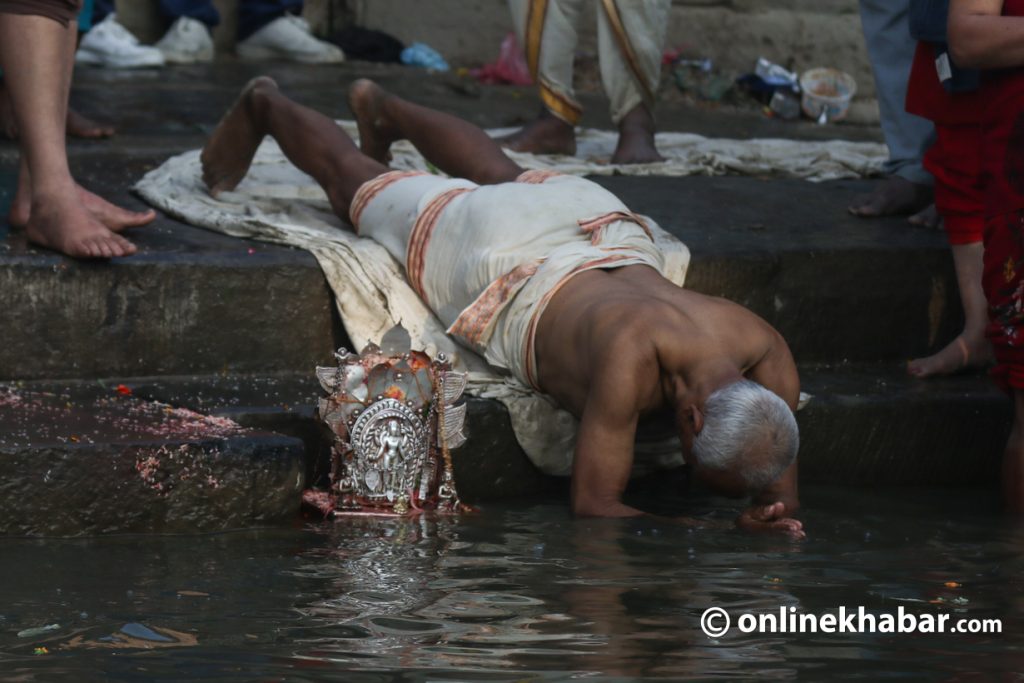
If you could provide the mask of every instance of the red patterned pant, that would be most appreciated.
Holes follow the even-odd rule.
[[[985,225],[985,243],[983,284],[989,307],[989,323],[987,335],[993,346],[997,364],[991,374],[1004,390],[1024,389],[1024,209],[1012,212],[988,218]]]

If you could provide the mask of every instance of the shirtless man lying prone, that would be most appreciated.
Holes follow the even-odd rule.
[[[620,501],[632,468],[634,439],[639,421],[661,412],[677,423],[685,458],[696,476],[718,491],[736,496],[752,495],[754,505],[738,519],[739,526],[803,536],[801,522],[789,517],[798,507],[795,458],[799,439],[794,414],[800,384],[792,357],[783,338],[763,320],[737,304],[681,289],[662,276],[663,261],[644,222],[609,192],[588,180],[544,171],[523,171],[481,130],[458,118],[405,101],[365,79],[352,85],[348,99],[359,125],[361,151],[334,121],[286,98],[269,78],[251,81],[213,134],[202,154],[204,178],[213,194],[232,189],[244,178],[261,139],[270,134],[297,167],[319,181],[337,215],[351,223],[359,234],[380,242],[405,268],[410,284],[459,341],[555,401],[581,419],[570,486],[572,511],[579,516],[634,516],[642,513]],[[386,165],[392,141],[408,139],[429,161],[451,177],[390,170]]]

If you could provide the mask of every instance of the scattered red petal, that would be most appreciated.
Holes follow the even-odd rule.
[[[116,388],[117,393],[121,395],[128,396],[132,395],[132,389],[127,386],[123,384],[119,384]]]

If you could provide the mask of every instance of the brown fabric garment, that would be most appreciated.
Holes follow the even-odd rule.
[[[43,16],[59,22],[65,27],[76,18],[82,4],[82,0],[0,0],[0,14],[11,14]]]

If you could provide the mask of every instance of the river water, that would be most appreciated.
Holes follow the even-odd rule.
[[[715,529],[695,529],[659,519],[572,521],[562,504],[489,506],[472,516],[411,520],[370,518],[190,537],[121,537],[78,540],[0,540],[0,681],[188,680],[291,681],[421,681],[838,679],[988,680],[1024,670],[1024,530],[986,509],[992,507],[979,492],[805,490],[807,541],[797,542]],[[736,625],[744,614],[825,614],[863,606],[869,614],[949,615],[951,624],[962,619],[1001,619],[1002,633],[742,633]],[[732,617],[733,629],[714,639],[701,631],[701,615],[710,607],[721,607]],[[700,517],[724,521],[734,513],[726,501],[699,501]]]

